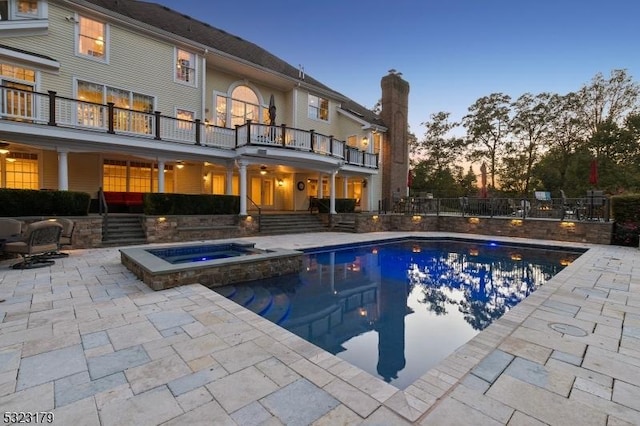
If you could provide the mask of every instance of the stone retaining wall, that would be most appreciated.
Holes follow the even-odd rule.
[[[148,243],[157,243],[234,238],[248,236],[257,234],[257,222],[251,217],[241,218],[237,215],[191,215],[187,216],[176,215],[172,216],[145,216],[143,220],[143,227],[146,233]]]
[[[65,218],[72,219],[75,223],[74,230],[72,236],[72,243],[71,247],[63,247],[63,249],[68,248],[79,249],[96,248],[102,246],[102,227],[103,221],[102,216],[91,215],[87,216],[65,216]],[[55,218],[55,216],[50,216],[44,217],[21,217],[15,218],[28,224],[33,222]]]
[[[612,235],[614,222],[586,221],[564,221],[532,218],[520,219],[500,217],[501,218],[418,215],[414,216],[395,214],[376,215],[364,214],[345,214],[345,221],[355,221],[355,228],[358,233],[386,231],[427,231],[460,233],[540,239],[601,244],[611,244]],[[341,220],[339,215],[332,219],[332,223],[337,223]]]

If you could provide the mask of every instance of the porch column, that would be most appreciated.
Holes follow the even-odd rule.
[[[335,180],[337,173],[337,171],[332,171],[330,175],[330,214],[336,214],[335,205],[336,191],[335,187],[336,183]]]
[[[234,165],[232,162],[227,164],[226,173],[225,190],[225,194],[228,195],[232,195],[233,193],[233,171]]]
[[[164,193],[165,191],[165,178],[164,173],[165,161],[159,159],[158,162],[158,193]]]
[[[371,182],[373,175],[369,175],[366,179],[367,185],[367,211],[372,211],[376,208],[373,204],[373,186]]]
[[[240,211],[239,216],[247,216],[247,180],[246,182],[247,174],[247,163],[243,161],[238,161],[239,172],[239,176],[240,182],[239,181],[240,190]]]
[[[343,198],[348,198],[348,178],[349,177],[345,176],[343,178]]]
[[[58,190],[67,191],[68,189],[68,151],[58,149]]]
[[[323,191],[323,186],[322,182],[323,176],[320,172],[318,175],[318,185],[317,198],[321,199],[324,196]]]

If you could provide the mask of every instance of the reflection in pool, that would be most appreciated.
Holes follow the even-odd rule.
[[[402,389],[406,387],[556,274],[582,253],[462,241],[413,241],[371,245],[328,251],[306,253],[302,273],[251,283],[247,286],[225,287],[217,291],[326,350]]]

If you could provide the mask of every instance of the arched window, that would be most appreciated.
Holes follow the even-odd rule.
[[[254,122],[260,122],[260,107],[258,97],[254,91],[248,86],[241,85],[234,88],[231,94],[231,126],[240,125],[244,124],[247,120],[251,120]]]

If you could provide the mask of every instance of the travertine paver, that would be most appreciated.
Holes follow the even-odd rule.
[[[300,379],[269,395],[261,400],[262,405],[266,408],[285,424],[298,425],[305,425],[311,423],[327,413],[337,406],[340,403],[328,393],[304,379]]]
[[[79,345],[74,345],[63,349],[59,349],[25,358],[21,360],[16,390],[22,390],[37,385],[47,383],[88,369],[82,349]]]
[[[0,262],[0,309],[0,408],[9,411],[53,411],[58,424],[108,425],[113,424],[212,424],[272,425],[285,424],[506,424],[515,425],[566,424],[640,425],[640,269],[637,249],[605,246],[587,246],[591,249],[558,275],[402,392],[197,284],[154,293],[121,265],[117,249],[77,250],[47,269],[19,271],[8,268],[12,261]],[[349,234],[325,233],[246,238],[261,248],[304,248],[401,236],[397,233]]]

